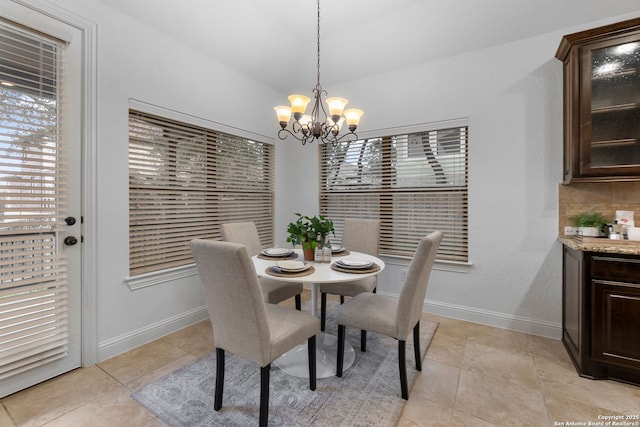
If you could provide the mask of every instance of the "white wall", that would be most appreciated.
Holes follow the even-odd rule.
[[[356,100],[366,110],[361,129],[378,129],[462,117],[470,118],[470,251],[473,264],[468,273],[434,272],[427,296],[427,309],[444,314],[549,335],[559,335],[560,315],[560,248],[556,240],[557,220],[557,184],[561,178],[561,65],[553,56],[561,35],[567,32],[547,35],[327,89]],[[97,284],[97,330],[98,360],[134,347],[206,316],[198,278],[194,276],[132,291],[124,280],[128,273],[128,221],[127,112],[130,98],[239,128],[251,123],[250,131],[274,136],[277,129],[271,108],[287,96],[275,92],[115,12],[95,0],[56,0],[52,3],[98,24],[97,168],[96,173],[97,226]],[[311,213],[318,212],[318,162],[316,145],[303,147],[291,140],[276,141],[276,242],[284,243],[286,225],[297,211]],[[386,269],[380,281],[380,292],[398,293],[403,261]]]
[[[280,95],[224,66],[139,24],[93,0],[54,0],[55,5],[96,23],[98,28],[97,45],[97,92],[97,170],[89,173],[96,173],[97,223],[97,312],[88,314],[97,316],[97,359],[102,360],[187,325],[207,315],[198,277],[193,276],[132,291],[124,280],[128,275],[128,112],[130,98],[233,127],[246,128],[246,123],[251,123],[253,131],[272,136],[274,127],[272,107]]]
[[[557,186],[562,176],[562,64],[552,57],[561,37],[554,34],[447,59],[329,89],[329,93],[356,99],[366,112],[360,128],[378,129],[464,117],[469,119],[469,242],[471,266],[466,273],[437,270],[432,275],[427,294],[426,310],[455,317],[524,330],[546,335],[559,336],[561,317],[561,253],[557,240]],[[387,258],[388,267],[380,277],[379,292],[398,293],[406,263]],[[290,191],[291,195],[317,191],[314,180],[306,190]],[[291,209],[299,201],[292,196],[287,202]],[[306,160],[307,165],[316,166],[317,161]],[[304,155],[317,154],[314,148]],[[318,203],[307,208],[311,213]]]
[[[464,273],[437,269],[431,277],[425,307],[427,311],[472,321],[559,338],[561,334],[561,246],[557,240],[558,201],[557,188],[562,176],[562,63],[553,57],[563,35],[587,28],[631,18],[627,15],[587,25],[441,60],[327,89],[329,94],[355,100],[366,111],[360,126],[371,134],[390,134],[381,129],[466,117],[469,121],[470,167],[469,178],[469,243],[471,267]],[[305,163],[305,169],[295,171],[284,180],[301,186],[280,196],[279,212],[301,211],[317,213],[317,200],[303,200],[299,196],[317,192],[317,180],[302,178],[317,174],[317,149],[305,151],[287,149],[288,164]],[[399,293],[406,262],[387,258],[387,268],[380,277],[379,292]],[[276,231],[283,233],[283,224]]]

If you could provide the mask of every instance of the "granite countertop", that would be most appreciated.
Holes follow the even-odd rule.
[[[573,236],[560,236],[559,239],[562,244],[574,250],[592,252],[634,255],[640,255],[640,241],[618,240],[613,240],[606,238],[583,237]]]

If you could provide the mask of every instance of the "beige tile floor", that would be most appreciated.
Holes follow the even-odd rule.
[[[562,345],[559,341],[428,314],[423,317],[440,323],[403,413],[398,426],[542,426],[585,425],[599,421],[598,416],[619,415],[640,415],[640,388],[611,381],[596,381],[580,378],[576,373]],[[165,425],[129,396],[133,391],[213,351],[211,326],[208,322],[201,322],[91,367],[79,369],[0,400],[0,426],[94,427],[105,426],[161,426]]]

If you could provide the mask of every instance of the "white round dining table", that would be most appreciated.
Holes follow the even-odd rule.
[[[269,267],[277,265],[278,259],[264,259],[258,255],[251,257],[258,276],[286,282],[300,282],[310,285],[311,291],[311,314],[318,315],[318,301],[319,285],[323,283],[344,283],[344,286],[349,286],[350,281],[377,275],[385,268],[385,264],[380,258],[363,253],[352,251],[344,255],[332,255],[331,262],[324,263],[309,261],[305,261],[315,268],[311,274],[304,276],[293,275],[289,277],[275,276],[268,273]],[[316,337],[316,358],[317,364],[316,373],[318,378],[326,378],[336,374],[336,365],[337,339],[335,335],[320,332]],[[275,360],[275,364],[285,372],[298,377],[308,377],[306,341]],[[339,259],[344,259],[374,262],[380,268],[375,271],[364,273],[351,273],[335,270],[330,266]],[[350,367],[355,360],[355,349],[346,341],[345,346],[344,369]],[[299,260],[304,260],[301,249],[295,249]]]

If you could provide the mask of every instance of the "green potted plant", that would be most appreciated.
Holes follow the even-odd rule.
[[[592,211],[586,211],[572,217],[571,218],[574,226],[578,228],[578,235],[589,237],[598,237],[602,226],[607,223],[606,218],[600,213]]]
[[[294,222],[288,224],[287,231],[288,235],[287,242],[291,242],[294,245],[300,245],[303,250],[305,260],[314,260],[314,252],[317,247],[322,247],[326,241],[328,234],[334,232],[334,225],[331,220],[321,215],[319,216],[310,217],[299,213],[294,214],[299,218]]]

